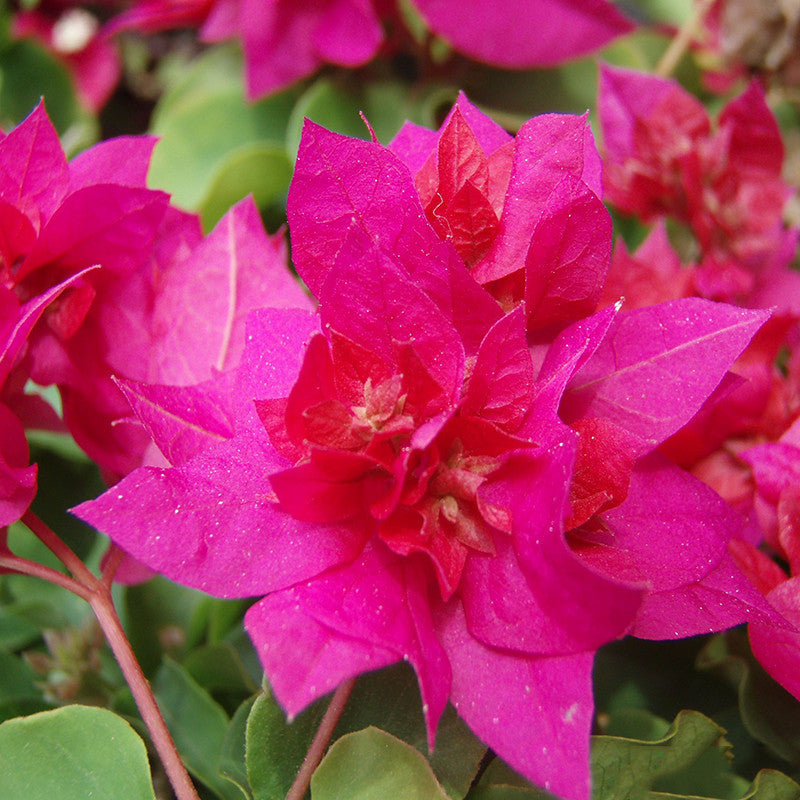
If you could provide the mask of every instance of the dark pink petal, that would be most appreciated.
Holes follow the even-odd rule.
[[[579,320],[563,330],[555,339],[546,351],[534,388],[537,412],[544,407],[553,415],[557,412],[565,388],[572,377],[589,359],[604,339],[618,311],[616,307],[608,307],[583,320]]]
[[[584,185],[601,197],[601,164],[586,116],[549,114],[536,117],[526,122],[520,129],[515,139],[512,174],[506,195],[499,232],[491,251],[475,268],[473,273],[478,281],[486,283],[512,273],[525,264],[533,233],[542,218],[565,205],[563,193],[553,194],[566,175],[578,180],[569,183],[579,200]]]
[[[281,508],[298,520],[309,522],[333,522],[350,518],[369,507],[377,498],[371,490],[377,480],[384,487],[387,480],[375,475],[376,465],[373,460],[356,453],[340,452],[329,453],[314,449],[309,461],[271,475],[270,483],[279,499]]]
[[[416,174],[422,167],[435,148],[438,140],[438,132],[423,127],[412,122],[406,121],[387,147],[400,158],[412,174]]]
[[[156,298],[153,319],[158,382],[168,384],[190,384],[209,379],[215,370],[224,371],[237,365],[245,346],[245,320],[250,311],[264,306],[311,309],[312,302],[289,271],[281,237],[269,238],[265,232],[252,198],[248,197],[232,208],[198,247],[165,275]]]
[[[485,646],[470,634],[463,612],[455,601],[438,618],[438,626],[452,669],[451,700],[457,711],[479,738],[515,769],[534,783],[555,795],[571,800],[588,800],[590,795],[589,754],[589,737],[593,712],[592,682],[591,678],[593,653],[582,653],[558,657],[531,657]]]
[[[12,326],[7,327],[7,321],[3,319],[4,332],[0,354],[0,387],[4,383],[14,365],[17,356],[25,344],[29,335],[38,321],[49,305],[74,284],[82,280],[85,275],[97,269],[97,267],[88,267],[40,295],[33,298],[19,308]],[[3,294],[3,306],[4,316],[9,310],[7,306],[10,298],[10,294]]]
[[[513,559],[472,557],[467,565],[467,575],[462,590],[468,623],[472,632],[494,645],[501,636],[503,647],[513,647],[511,637],[501,629],[516,615],[527,619],[532,635],[519,641],[518,646],[540,654],[561,655],[593,649],[622,635],[633,621],[641,596],[638,588],[632,589],[605,578],[587,568],[569,548],[564,537],[564,520],[574,455],[574,442],[567,439],[548,450],[521,450],[509,455],[501,468],[491,475],[478,492],[481,501],[510,512],[512,520],[512,543],[527,590],[521,582]],[[505,596],[505,583],[516,586],[513,594]]]
[[[602,514],[603,526],[611,535],[600,533],[598,543],[578,550],[585,562],[612,579],[634,585],[645,585],[651,591],[662,591],[695,583],[715,569],[725,555],[727,542],[740,529],[742,522],[738,514],[711,489],[692,475],[679,469],[656,453],[639,462],[632,472],[628,497],[620,505]]]
[[[433,31],[446,39],[458,50],[473,58],[494,65],[512,68],[523,68],[552,65],[596,50],[614,38],[633,29],[633,24],[610,3],[603,0],[581,0],[575,3],[564,0],[510,0],[501,4],[484,4],[465,6],[456,0],[413,0]]]
[[[81,52],[65,56],[65,59],[71,68],[79,98],[83,104],[96,114],[105,106],[118,84],[122,73],[122,65],[120,56],[114,43],[107,41],[103,36],[95,36]]]
[[[38,232],[31,222],[28,216],[21,211],[15,206],[3,200],[0,200],[0,256],[4,263],[4,272],[8,265],[14,265],[27,254],[35,242]]]
[[[315,700],[329,693],[345,680],[396,662],[401,659],[396,651],[363,640],[342,635],[317,621],[301,587],[296,587],[270,594],[250,608],[245,617],[245,627],[256,648],[273,692],[290,719]]]
[[[313,42],[317,52],[326,62],[353,67],[363,64],[374,56],[383,38],[383,29],[373,7],[371,0],[327,0],[326,7],[319,20],[314,36]]]
[[[105,28],[106,33],[114,33],[124,30],[137,30],[149,33],[179,27],[187,27],[201,24],[207,13],[211,0],[136,0],[132,7],[115,17]]]
[[[120,477],[141,465],[142,459],[150,440],[144,428],[131,417],[129,406],[109,376],[87,378],[81,388],[79,380],[73,385],[60,385],[64,421],[77,444],[95,461],[100,465],[110,480]]]
[[[445,395],[454,401],[460,391],[464,372],[464,350],[461,340],[452,324],[427,295],[396,268],[391,260],[380,252],[368,251],[358,262],[346,261],[330,274],[321,293],[321,321],[365,349],[374,353],[389,363],[396,363],[399,345],[407,343]]]
[[[310,75],[327,61],[357,67],[373,57],[383,38],[382,28],[368,0],[326,0],[299,7],[294,0],[277,0],[267,3],[257,0],[241,0],[240,25],[245,51],[248,94],[252,99],[278,90]]]
[[[695,295],[692,283],[695,271],[693,266],[683,264],[669,241],[664,220],[655,225],[633,256],[629,254],[623,240],[618,238],[600,303],[604,307],[622,300],[625,310],[654,305],[660,302]]]
[[[293,257],[301,276],[318,297],[327,275],[339,257],[356,262],[369,252],[392,261],[429,295],[460,332],[468,352],[474,352],[488,329],[502,314],[488,293],[475,284],[450,244],[441,240],[427,221],[411,176],[407,168],[390,150],[375,143],[348,138],[328,131],[310,122],[305,122],[294,177],[289,193],[287,211],[293,238]]]
[[[569,323],[588,315],[596,309],[607,274],[611,255],[612,225],[610,215],[599,198],[583,184],[574,179],[564,179],[547,202],[551,210],[535,228],[525,262],[525,299],[529,317],[529,327],[535,330],[554,324]],[[555,199],[560,195],[563,199],[563,206]]]
[[[288,465],[264,443],[246,435],[206,449],[181,467],[166,470],[144,467],[133,472],[100,497],[76,508],[73,513],[107,534],[134,557],[169,578],[222,597],[244,597],[281,589],[352,558],[361,550],[364,534],[343,525],[325,526],[299,523],[276,506],[266,476]]]
[[[157,140],[154,136],[124,136],[101,142],[86,150],[69,163],[69,189],[71,193],[83,188],[97,184],[119,184],[124,186],[145,188],[151,155]]]
[[[598,96],[598,107],[603,135],[604,151],[610,160],[621,163],[635,154],[639,120],[646,120],[661,109],[667,109],[669,100],[682,104],[682,127],[675,130],[675,136],[692,132],[704,134],[710,133],[710,123],[707,113],[701,103],[679,87],[675,81],[662,78],[646,73],[603,65],[601,69]]]
[[[682,587],[646,595],[631,633],[639,638],[656,640],[675,639],[720,631],[747,622],[756,622],[771,626],[787,626],[785,622],[755,587],[739,570],[732,558],[726,554],[716,568],[698,582]]]
[[[307,344],[313,333],[319,332],[319,316],[301,309],[283,309],[263,308],[251,312],[246,321],[246,344],[238,374],[238,385],[236,394],[246,405],[251,405],[253,400],[283,399],[289,395],[298,377]],[[240,408],[237,413],[236,422],[237,426],[260,423],[253,413],[255,408],[245,409]]]
[[[231,438],[234,434],[233,425],[226,407],[227,397],[217,385],[205,386],[179,387],[144,384],[118,379],[116,383],[136,415],[167,460],[174,466],[184,463],[205,448]]]
[[[586,416],[608,419],[638,437],[652,448],[674,433],[692,418],[719,383],[752,337],[768,317],[768,312],[749,311],[696,298],[686,298],[619,314],[612,324],[602,344],[572,378],[564,394],[561,412],[567,422]]]
[[[771,442],[752,447],[740,453],[739,457],[749,464],[753,472],[759,492],[772,504],[777,504],[781,492],[794,483],[800,485],[800,447],[782,442]]]
[[[597,514],[617,506],[628,496],[633,466],[636,459],[634,455],[640,444],[637,438],[606,420],[583,418],[572,423],[572,427],[578,434],[578,449],[570,491],[571,512],[566,522],[566,529],[570,530],[584,524]]]
[[[305,608],[318,621],[339,634],[356,639],[395,653],[396,659],[408,660],[417,672],[431,750],[437,723],[446,703],[450,688],[450,670],[445,653],[437,637],[431,617],[428,597],[431,576],[423,558],[397,556],[379,543],[374,547],[369,547],[352,563],[327,573],[296,590],[296,599],[302,597]]]
[[[754,654],[768,672],[791,694],[800,700],[800,671],[798,667],[800,660],[800,632],[787,628],[764,624],[753,620],[749,626],[749,637]],[[768,594],[767,598],[775,609],[796,629],[800,629],[800,577],[795,577],[782,583]]]
[[[479,349],[476,362],[468,381],[461,407],[461,415],[474,416],[493,422],[509,432],[514,432],[521,424],[529,408],[533,390],[533,367],[526,340],[524,314],[521,308],[500,319],[487,334]]]
[[[87,186],[66,197],[46,224],[19,273],[20,279],[46,264],[55,264],[64,271],[79,269],[91,264],[100,264],[103,268],[117,274],[124,274],[132,271],[142,264],[149,255],[158,229],[167,207],[168,195],[162,192],[109,184]]]
[[[69,178],[67,162],[56,131],[49,119],[42,102],[25,120],[0,141],[0,198],[34,215],[32,221],[39,225],[39,212],[45,220],[54,212],[66,192]]]
[[[752,81],[745,91],[726,105],[719,116],[719,127],[729,129],[729,148],[728,157],[737,170],[761,172],[780,177],[783,166],[784,148],[780,130],[776,119],[766,102],[763,89],[757,81]]]
[[[18,520],[24,513],[36,494],[37,466],[29,464],[28,446],[23,428],[20,422],[7,406],[0,404],[0,528],[10,525]],[[0,544],[0,551],[5,550],[3,540]]]

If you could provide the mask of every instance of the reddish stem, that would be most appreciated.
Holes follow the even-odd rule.
[[[73,574],[73,578],[39,564],[12,555],[0,555],[0,566],[44,579],[71,591],[89,602],[129,687],[178,800],[199,800],[195,787],[185,768],[153,694],[151,687],[140,667],[114,607],[111,586],[114,574],[125,554],[113,545],[101,579],[95,576],[49,526],[29,510],[21,517],[24,523]]]
[[[118,547],[112,542],[106,555],[105,562],[103,566],[101,580],[105,586],[110,587],[113,581],[115,575],[125,556],[125,552]]]
[[[89,603],[92,595],[91,591],[82,584],[70,577],[49,567],[37,563],[14,555],[0,555],[0,568],[8,569],[17,573],[39,578],[59,586],[81,597]]]
[[[123,629],[114,607],[110,587],[98,582],[90,601],[91,606],[120,667],[167,774],[178,800],[199,800],[195,787],[185,768],[158,706],[150,685],[144,675]]]
[[[335,728],[343,713],[355,683],[355,679],[350,679],[339,686],[335,692],[294,781],[284,800],[303,800],[310,785],[312,775],[323,758]]]
[[[28,508],[21,520],[65,566],[75,578],[88,588],[92,589],[97,579],[74,552],[51,530],[48,525]]]

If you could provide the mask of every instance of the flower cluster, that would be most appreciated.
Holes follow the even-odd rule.
[[[746,620],[780,626],[780,617],[736,566],[726,547],[743,521],[716,493],[658,452],[659,446],[686,425],[729,377],[729,369],[770,314],[689,297],[626,311],[617,305],[598,310],[610,253],[610,222],[600,200],[600,163],[585,118],[555,115],[534,118],[512,138],[462,97],[438,133],[407,125],[390,147],[347,138],[306,123],[288,201],[294,263],[319,302],[318,311],[265,309],[250,314],[240,366],[203,384],[181,387],[125,382],[132,408],[172,466],[140,468],[76,512],[148,566],[178,581],[227,598],[266,595],[247,612],[246,623],[276,695],[291,715],[347,678],[403,659],[412,663],[419,681],[430,743],[448,698],[479,737],[531,780],[566,798],[588,798],[593,653],[625,633],[661,640],[719,630]]]

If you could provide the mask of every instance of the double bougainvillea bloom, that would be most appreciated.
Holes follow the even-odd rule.
[[[703,296],[765,307],[776,304],[785,309],[787,299],[800,297],[800,282],[788,266],[797,247],[797,231],[784,226],[783,209],[793,190],[781,178],[784,150],[777,122],[766,104],[761,88],[755,82],[739,97],[725,105],[714,127],[701,103],[673,81],[627,70],[606,67],[602,68],[598,104],[605,145],[605,182],[609,199],[623,211],[649,221],[668,215],[690,226],[700,250],[695,285]]]
[[[150,31],[186,25],[201,25],[201,38],[210,42],[239,37],[244,47],[249,97],[267,95],[310,75],[327,63],[356,68],[374,58],[384,40],[383,20],[402,27],[402,16],[390,0],[169,0],[139,0],[112,22],[109,30],[136,29]],[[433,32],[445,38],[458,51],[489,64],[515,68],[550,65],[591,52],[615,37],[631,30],[634,25],[606,0],[583,0],[574,3],[561,0],[518,0],[506,3],[456,2],[452,0],[411,0]]]
[[[588,750],[592,711],[591,669],[595,649],[627,632],[662,639],[718,629],[749,619],[775,621],[769,607],[728,558],[725,545],[741,524],[735,513],[709,489],[653,451],[691,418],[768,315],[693,298],[626,312],[555,301],[577,259],[570,242],[594,242],[594,233],[573,231],[561,239],[542,239],[534,246],[538,207],[528,199],[555,197],[547,212],[569,205],[569,188],[588,203],[588,180],[597,185],[597,156],[581,118],[546,117],[513,142],[501,190],[477,186],[497,203],[504,246],[520,254],[524,280],[541,288],[505,307],[473,278],[454,241],[432,226],[410,169],[391,149],[305,125],[289,200],[292,251],[301,276],[320,302],[317,315],[301,309],[262,309],[251,313],[240,367],[195,387],[125,384],[128,400],[172,467],[143,467],[75,512],[151,567],[177,581],[226,597],[264,595],[245,619],[277,698],[292,716],[350,676],[406,659],[417,672],[430,741],[448,698],[479,737],[532,781],[565,798],[589,798]],[[497,130],[462,99],[459,110],[489,137]],[[524,297],[538,295],[549,317],[530,315]],[[436,134],[418,131],[421,164]],[[574,216],[577,228],[597,218]],[[409,158],[415,137],[405,130]],[[540,158],[527,158],[537,140]]]

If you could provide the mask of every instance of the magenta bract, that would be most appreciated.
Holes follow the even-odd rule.
[[[548,116],[529,122],[514,142],[462,98],[438,135],[407,127],[392,149],[334,134],[307,122],[288,199],[292,244],[298,270],[320,302],[317,315],[298,307],[252,311],[239,367],[192,388],[122,384],[135,412],[173,467],[138,469],[107,493],[75,510],[133,555],[175,580],[224,596],[267,595],[248,612],[246,623],[279,702],[293,715],[346,678],[405,658],[418,675],[430,742],[448,698],[480,738],[529,779],[568,799],[588,800],[592,652],[630,631],[657,639],[715,630],[749,619],[771,623],[777,616],[731,561],[725,548],[742,521],[712,490],[652,451],[696,414],[767,316],[698,299],[680,300],[625,312],[614,306],[597,311],[610,249],[605,213],[600,210],[598,160],[584,118]],[[519,294],[477,281],[489,256],[494,269],[519,279]],[[447,197],[448,225],[432,223],[430,196]]]

